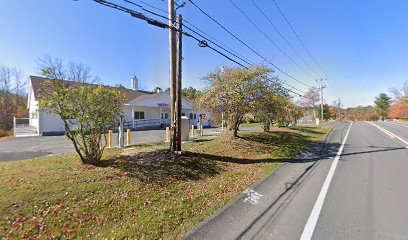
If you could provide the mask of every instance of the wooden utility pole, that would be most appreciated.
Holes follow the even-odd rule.
[[[321,105],[321,121],[325,120],[324,119],[323,112],[324,114],[323,109],[324,100],[323,95],[323,89],[326,88],[326,85],[323,85],[323,81],[324,81],[323,79],[319,79],[320,83],[320,88],[319,86],[320,91]]]
[[[338,112],[337,110],[338,118],[339,123],[341,120],[341,101],[339,96],[338,99]]]
[[[176,144],[176,151],[181,151],[181,128],[182,106],[182,16],[178,14],[178,38],[177,59],[177,71],[176,92],[176,135],[177,139]]]
[[[175,120],[175,108],[176,86],[176,79],[177,75],[176,68],[176,60],[177,56],[176,51],[177,53],[176,44],[177,46],[176,39],[176,33],[174,29],[175,18],[174,5],[174,0],[168,0],[168,10],[169,16],[168,14],[169,22],[169,41],[170,63],[170,129],[171,135],[170,144],[170,148],[172,151],[176,151],[176,140],[175,136],[176,131]]]

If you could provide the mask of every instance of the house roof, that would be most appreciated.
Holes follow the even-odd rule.
[[[108,86],[104,85],[107,87],[115,88],[116,89],[124,95],[126,102],[129,102],[133,100],[142,96],[147,96],[154,95],[153,93],[145,91],[128,89],[121,87],[116,87]],[[47,91],[46,81],[50,79],[42,77],[34,76],[30,76],[31,81],[31,85],[33,89],[34,93],[34,95],[37,99],[41,98],[41,91]],[[64,80],[57,80],[63,82],[69,86],[98,86],[98,84],[83,83]]]

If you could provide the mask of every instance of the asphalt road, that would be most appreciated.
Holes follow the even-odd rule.
[[[38,136],[34,137],[28,137],[10,138],[0,139],[0,162],[9,161],[32,159],[32,158],[70,153],[74,152],[74,149],[69,140],[68,140],[63,136]],[[137,144],[155,142],[165,141],[165,130],[147,130],[143,131],[132,131],[131,144]],[[221,130],[217,128],[204,129],[204,133],[207,134]],[[113,145],[116,146],[118,145],[116,132],[113,137],[114,138]]]
[[[324,142],[315,145],[306,150],[297,158],[285,164],[230,203],[215,215],[206,220],[184,237],[188,239],[326,239],[408,239],[408,152],[407,145],[397,138],[385,133],[368,122],[354,122],[350,128],[350,123],[343,123],[334,128]],[[374,123],[404,140],[408,140],[408,127],[389,123]],[[340,149],[344,140],[344,148]]]

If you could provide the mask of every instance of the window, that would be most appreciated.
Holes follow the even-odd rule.
[[[197,115],[195,113],[194,115],[194,119],[197,119]]]
[[[185,116],[185,113],[182,113],[182,116]]]
[[[168,119],[168,113],[165,113],[165,119]]]
[[[193,119],[194,114],[192,113],[190,113],[190,119]]]
[[[134,114],[134,119],[144,119],[144,112],[139,112],[135,111]]]

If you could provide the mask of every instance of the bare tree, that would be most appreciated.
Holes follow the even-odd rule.
[[[404,82],[401,88],[391,88],[390,91],[393,97],[393,100],[396,101],[402,101],[408,97],[408,81],[407,81],[405,82]]]
[[[40,74],[46,77],[53,79],[66,79],[65,67],[61,59],[53,57],[47,54],[44,54],[44,55],[38,58],[37,60],[37,64],[38,70]]]
[[[2,128],[6,129],[6,130],[11,128],[10,121],[10,107],[11,103],[10,99],[11,91],[10,93],[11,77],[11,70],[9,67],[1,66],[0,69],[0,89],[2,96],[0,107],[1,112],[0,121],[1,125],[2,123]]]
[[[67,70],[66,74],[67,80],[69,80],[77,82],[87,83],[91,83],[95,84],[100,82],[99,78],[91,74],[92,70],[89,66],[85,66],[85,65],[81,63],[77,63],[71,62],[67,65]]]
[[[37,59],[37,66],[40,74],[48,78],[55,79],[66,80],[84,83],[90,83],[95,84],[100,83],[99,77],[92,75],[92,69],[88,66],[83,65],[85,64],[80,63],[70,62],[66,65],[60,58],[53,57],[45,53],[43,56]]]
[[[313,109],[314,117],[316,117],[315,108],[316,108],[316,104],[319,100],[320,96],[319,91],[319,89],[315,87],[311,87],[302,97],[299,101],[299,105],[304,108],[311,108]]]
[[[12,126],[12,120],[13,116],[22,117],[26,117],[26,104],[25,93],[24,89],[27,83],[23,79],[23,71],[14,67],[13,68],[4,66],[0,66],[0,125],[0,129],[9,130]]]

